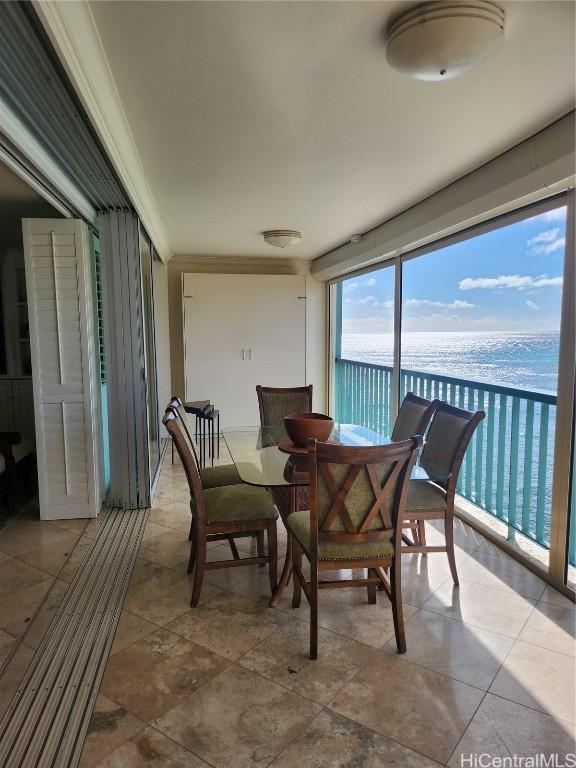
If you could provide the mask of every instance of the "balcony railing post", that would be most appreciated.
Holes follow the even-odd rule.
[[[507,524],[509,539],[519,530],[542,545],[549,546],[552,460],[548,449],[555,416],[555,396],[417,371],[403,369],[398,380],[402,397],[410,391],[423,396],[438,396],[459,407],[470,410],[483,409],[487,414],[486,423],[480,425],[467,452],[459,478],[458,492]],[[341,420],[350,423],[364,423],[385,436],[390,435],[392,423],[392,367],[341,359],[336,361],[338,390],[336,401]],[[575,559],[576,554],[571,550],[571,558]]]

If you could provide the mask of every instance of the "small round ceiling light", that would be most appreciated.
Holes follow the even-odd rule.
[[[389,64],[400,72],[419,80],[436,81],[452,79],[479,65],[496,51],[504,41],[505,14],[503,9],[489,0],[466,0],[462,2],[434,0],[422,3],[394,19],[386,31],[386,57]]]
[[[293,245],[300,242],[302,238],[302,233],[295,230],[272,230],[262,232],[265,242],[272,246],[283,248]]]

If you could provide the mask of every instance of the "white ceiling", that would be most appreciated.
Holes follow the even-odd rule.
[[[5,164],[0,161],[0,215],[4,204],[17,205],[36,204],[43,203],[44,199],[31,187]]]
[[[29,217],[61,217],[61,215],[32,188],[6,165],[0,161],[0,246],[17,245],[21,242],[22,234],[21,218]]]
[[[91,7],[134,139],[173,252],[177,255],[258,256],[278,255],[312,259],[396,214],[538,131],[574,108],[574,3],[506,1],[506,44],[491,60],[461,78],[440,83],[425,83],[409,79],[387,67],[381,33],[387,20],[410,2],[133,2],[97,0]],[[268,228],[300,228],[305,236],[301,244],[283,252],[264,244],[259,233]]]

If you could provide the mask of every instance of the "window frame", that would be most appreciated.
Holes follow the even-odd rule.
[[[566,204],[567,210],[560,331],[559,367],[554,446],[554,463],[552,493],[550,546],[548,569],[542,568],[524,559],[522,562],[561,590],[573,594],[573,590],[568,586],[568,543],[570,531],[570,503],[573,442],[576,438],[573,427],[576,408],[576,277],[575,190],[570,189],[518,208],[459,231],[448,236],[439,238],[421,247],[399,252],[359,270],[352,270],[326,281],[329,312],[328,375],[328,392],[329,414],[335,413],[335,385],[336,333],[341,333],[341,293],[336,286],[346,280],[389,268],[395,269],[394,324],[394,346],[392,402],[392,420],[396,415],[399,407],[401,360],[402,316],[402,267],[405,262],[546,212]],[[518,551],[508,547],[497,536],[497,542],[518,559]],[[477,523],[481,531],[490,533],[481,523]]]

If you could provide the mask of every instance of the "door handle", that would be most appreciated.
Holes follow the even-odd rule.
[[[245,350],[243,347],[242,352],[242,359],[244,362],[245,358]]]
[[[252,358],[252,350],[253,349],[249,348],[248,353],[248,358],[251,362]]]

